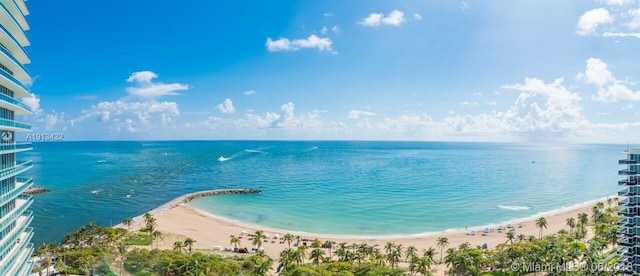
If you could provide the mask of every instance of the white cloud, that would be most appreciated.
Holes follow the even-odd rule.
[[[32,113],[37,114],[42,113],[42,111],[40,108],[40,98],[35,94],[31,94],[31,97],[24,98],[23,97],[22,102],[29,107]]]
[[[60,113],[60,114],[54,112],[50,114],[46,114],[45,119],[44,117],[45,126],[45,130],[50,131],[56,129],[56,125],[57,126],[64,123],[64,113]]]
[[[636,101],[640,100],[640,91],[634,91],[619,81],[618,81],[606,87],[600,87],[597,92],[597,94],[591,98],[595,101],[606,102],[615,102],[619,100],[629,100]]]
[[[621,6],[629,3],[633,3],[634,0],[597,0],[602,4],[604,4],[614,6]]]
[[[141,98],[156,98],[168,95],[180,95],[176,92],[190,89],[187,85],[176,83],[169,84],[159,83],[161,82],[155,83],[151,81],[159,76],[150,71],[141,71],[139,72],[134,72],[126,81],[134,84],[134,86],[128,87],[124,90],[131,95]]]
[[[254,95],[256,92],[253,90],[247,90],[249,91],[244,91],[243,94],[248,96],[250,95]]]
[[[331,29],[334,34],[339,34],[340,32],[340,28],[336,25],[331,28]]]
[[[619,32],[615,33],[611,32],[605,32],[604,34],[603,32],[603,37],[631,37],[640,38],[640,33],[623,33]]]
[[[614,20],[607,10],[603,8],[596,8],[598,9],[593,9],[586,12],[580,17],[578,21],[576,33],[579,35],[585,36],[594,33],[596,29],[599,25],[612,23]]]
[[[322,35],[326,35],[328,31],[328,29],[326,25],[320,30],[320,32]]]
[[[413,16],[415,20],[421,20],[423,19],[421,15],[418,13],[414,13]]]
[[[610,82],[615,81],[615,79],[612,74],[607,68],[607,64],[601,60],[597,58],[589,58],[586,62],[586,68],[585,72],[577,74],[577,79],[582,80],[590,84],[595,84],[599,86],[602,86]]]
[[[383,25],[400,26],[405,20],[403,11],[394,10],[385,17],[382,13],[371,13],[365,18],[358,22],[360,24],[366,26],[378,26]]]
[[[235,113],[235,108],[231,99],[227,98],[224,102],[216,106],[218,110],[222,113],[228,114],[229,113]]]
[[[250,113],[246,113],[245,115],[250,124],[259,128],[282,128],[286,129],[307,128],[315,128],[322,127],[326,124],[319,119],[322,112],[315,110],[304,115],[295,115],[294,110],[294,103],[289,102],[281,106],[279,113],[272,112],[268,112],[263,116]]]
[[[465,11],[470,9],[470,5],[468,1],[462,1],[460,6],[462,11]]]
[[[358,119],[362,116],[368,116],[366,117],[377,115],[374,113],[369,111],[361,110],[351,110],[350,112],[349,110],[348,117],[350,119]]]
[[[171,123],[173,117],[180,114],[177,103],[173,102],[159,102],[155,101],[141,102],[127,102],[120,100],[112,102],[105,101],[91,106],[89,110],[84,110],[82,115],[70,121],[71,125],[73,126],[89,119],[94,119],[99,122],[111,122],[115,124],[111,126],[117,131],[126,130],[130,132],[137,132],[143,130],[150,130],[159,125],[165,125]]]
[[[80,100],[91,101],[95,100],[99,97],[96,95],[92,94],[90,95],[85,95],[74,97],[74,99]]]
[[[497,102],[495,101],[491,101],[487,102],[487,105],[493,105],[493,106],[497,105]]]
[[[640,29],[640,8],[638,9],[632,9],[628,11],[628,15],[632,17],[631,21],[630,22],[626,24],[630,29]]]
[[[311,35],[305,39],[300,39],[290,40],[286,38],[281,38],[277,40],[273,40],[270,38],[267,39],[266,46],[269,52],[293,51],[297,51],[301,49],[310,48],[314,48],[320,51],[325,51],[333,53],[337,53],[333,50],[332,45],[333,43],[330,38],[321,38],[315,35]]]
[[[483,94],[479,92],[475,92],[471,94],[474,96],[481,97]]]
[[[625,105],[620,108],[620,110],[629,110],[633,108],[633,104],[632,103],[628,103],[630,104]]]
[[[333,13],[332,12],[328,12],[323,14],[325,17],[329,17],[333,16]]]
[[[463,101],[461,104],[461,105],[466,106],[474,106],[478,104],[479,103],[467,101]]]

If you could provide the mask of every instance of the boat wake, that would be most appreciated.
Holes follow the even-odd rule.
[[[501,209],[516,211],[529,210],[530,208],[531,207],[523,206],[519,206],[501,205],[496,206]]]
[[[227,157],[221,156],[217,159],[217,161],[222,162],[223,162],[233,159],[233,155],[232,157]]]
[[[244,152],[251,153],[265,153],[264,151],[258,150],[245,149]]]

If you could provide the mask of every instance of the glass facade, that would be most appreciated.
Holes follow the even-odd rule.
[[[626,158],[619,161],[619,165],[625,166],[617,173],[625,178],[617,183],[625,188],[617,193],[624,198],[619,201],[619,206],[624,208],[619,213],[621,220],[619,224],[620,228],[618,235],[620,248],[619,253],[619,261],[620,267],[630,267],[634,270],[624,270],[624,275],[635,275],[640,274],[640,192],[640,185],[637,181],[640,180],[640,149],[627,149],[625,152]]]
[[[33,200],[31,196],[26,196],[22,194],[32,183],[32,179],[22,178],[17,176],[32,167],[31,162],[19,161],[16,156],[19,152],[31,149],[31,143],[17,143],[15,139],[16,132],[30,131],[30,126],[16,121],[16,117],[26,114],[31,110],[19,99],[30,95],[28,88],[22,83],[29,80],[29,76],[14,54],[23,55],[22,47],[29,45],[24,34],[24,18],[25,6],[22,0],[0,1],[0,29],[4,33],[0,37],[0,45],[3,57],[0,61],[0,74],[2,79],[0,85],[0,275],[30,275],[33,265],[30,258],[35,246],[30,243],[33,232],[29,225],[33,218],[32,212],[26,212]],[[24,56],[20,56],[20,60],[25,60]]]

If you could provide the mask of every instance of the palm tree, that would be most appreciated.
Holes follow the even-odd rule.
[[[123,225],[127,226],[127,230],[130,230],[131,225],[133,224],[133,220],[130,218],[126,218],[128,219],[124,219],[122,223],[123,223]]]
[[[262,245],[263,239],[267,238],[262,230],[258,230],[253,234],[251,234],[252,240],[252,245],[256,246],[259,249]]]
[[[318,248],[322,246],[322,242],[317,238],[315,238],[311,243],[311,247],[314,248]]]
[[[145,222],[146,225],[148,225],[152,223],[153,222],[155,222],[155,220],[152,215],[148,212],[146,212],[143,216],[143,218]]]
[[[162,237],[162,233],[159,231],[153,231],[151,234],[152,239],[156,241],[156,248],[160,247],[159,246],[159,239],[163,238]]]
[[[441,252],[440,264],[443,260],[443,249],[449,245],[449,242],[447,237],[439,237],[437,240],[437,247],[440,248]]]
[[[236,248],[239,248],[241,244],[241,240],[237,237],[233,236],[234,237],[231,237],[230,241],[230,245],[232,245]]]
[[[580,225],[581,231],[582,234],[586,233],[586,231],[585,227],[588,222],[588,215],[585,213],[579,213],[578,216],[578,224]]]
[[[424,249],[423,252],[423,257],[426,257],[430,259],[432,263],[434,261],[434,257],[436,253],[435,249],[432,247],[427,248],[429,249]]]
[[[548,225],[548,224],[545,218],[543,217],[541,217],[537,219],[535,224],[539,229],[539,237],[541,240],[543,232],[543,228],[546,229]]]
[[[596,205],[597,208],[601,210],[605,209],[604,208],[604,203],[602,202],[597,202]]]
[[[611,207],[613,200],[612,198],[607,198],[607,203],[608,207]]]
[[[323,257],[324,256],[324,252],[323,250],[319,248],[315,248],[315,249],[311,251],[310,255],[310,259],[311,259],[314,265],[318,265]]]
[[[290,248],[291,247],[291,243],[294,239],[294,236],[292,234],[288,233],[285,236],[284,234],[283,240],[288,243],[288,247]]]
[[[177,241],[175,241],[173,247],[173,251],[178,252],[182,252],[182,250],[184,247],[184,246],[183,242]]]
[[[406,260],[413,260],[413,257],[417,257],[417,248],[414,246],[408,246],[405,251],[405,256]]]
[[[506,236],[508,240],[506,240],[512,244],[514,243],[515,236],[515,232],[513,230],[509,230],[511,231],[506,232]]]
[[[419,257],[414,257],[415,261],[415,270],[423,275],[429,275],[429,271],[431,270],[431,264],[432,260],[426,257],[418,258]]]
[[[191,255],[192,247],[192,246],[196,241],[190,238],[186,238],[184,242],[183,241],[183,246],[188,248],[189,255],[190,253]]]
[[[573,230],[576,226],[576,220],[572,217],[566,219],[566,225],[569,226],[570,230],[570,235],[573,235]]]

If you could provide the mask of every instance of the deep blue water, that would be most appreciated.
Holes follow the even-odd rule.
[[[191,204],[210,212],[244,222],[278,228],[319,233],[380,235],[421,233],[488,224],[537,214],[614,194],[617,189],[617,159],[622,158],[623,145],[562,145],[421,142],[337,142],[211,141],[119,142],[67,142],[34,144],[34,151],[20,154],[21,159],[34,160],[35,168],[29,172],[37,185],[49,188],[53,192],[36,195],[33,207],[36,244],[58,240],[64,235],[91,221],[107,226],[140,214],[183,194],[201,190],[225,188],[252,188],[264,190],[263,194],[208,197],[197,199]]]

